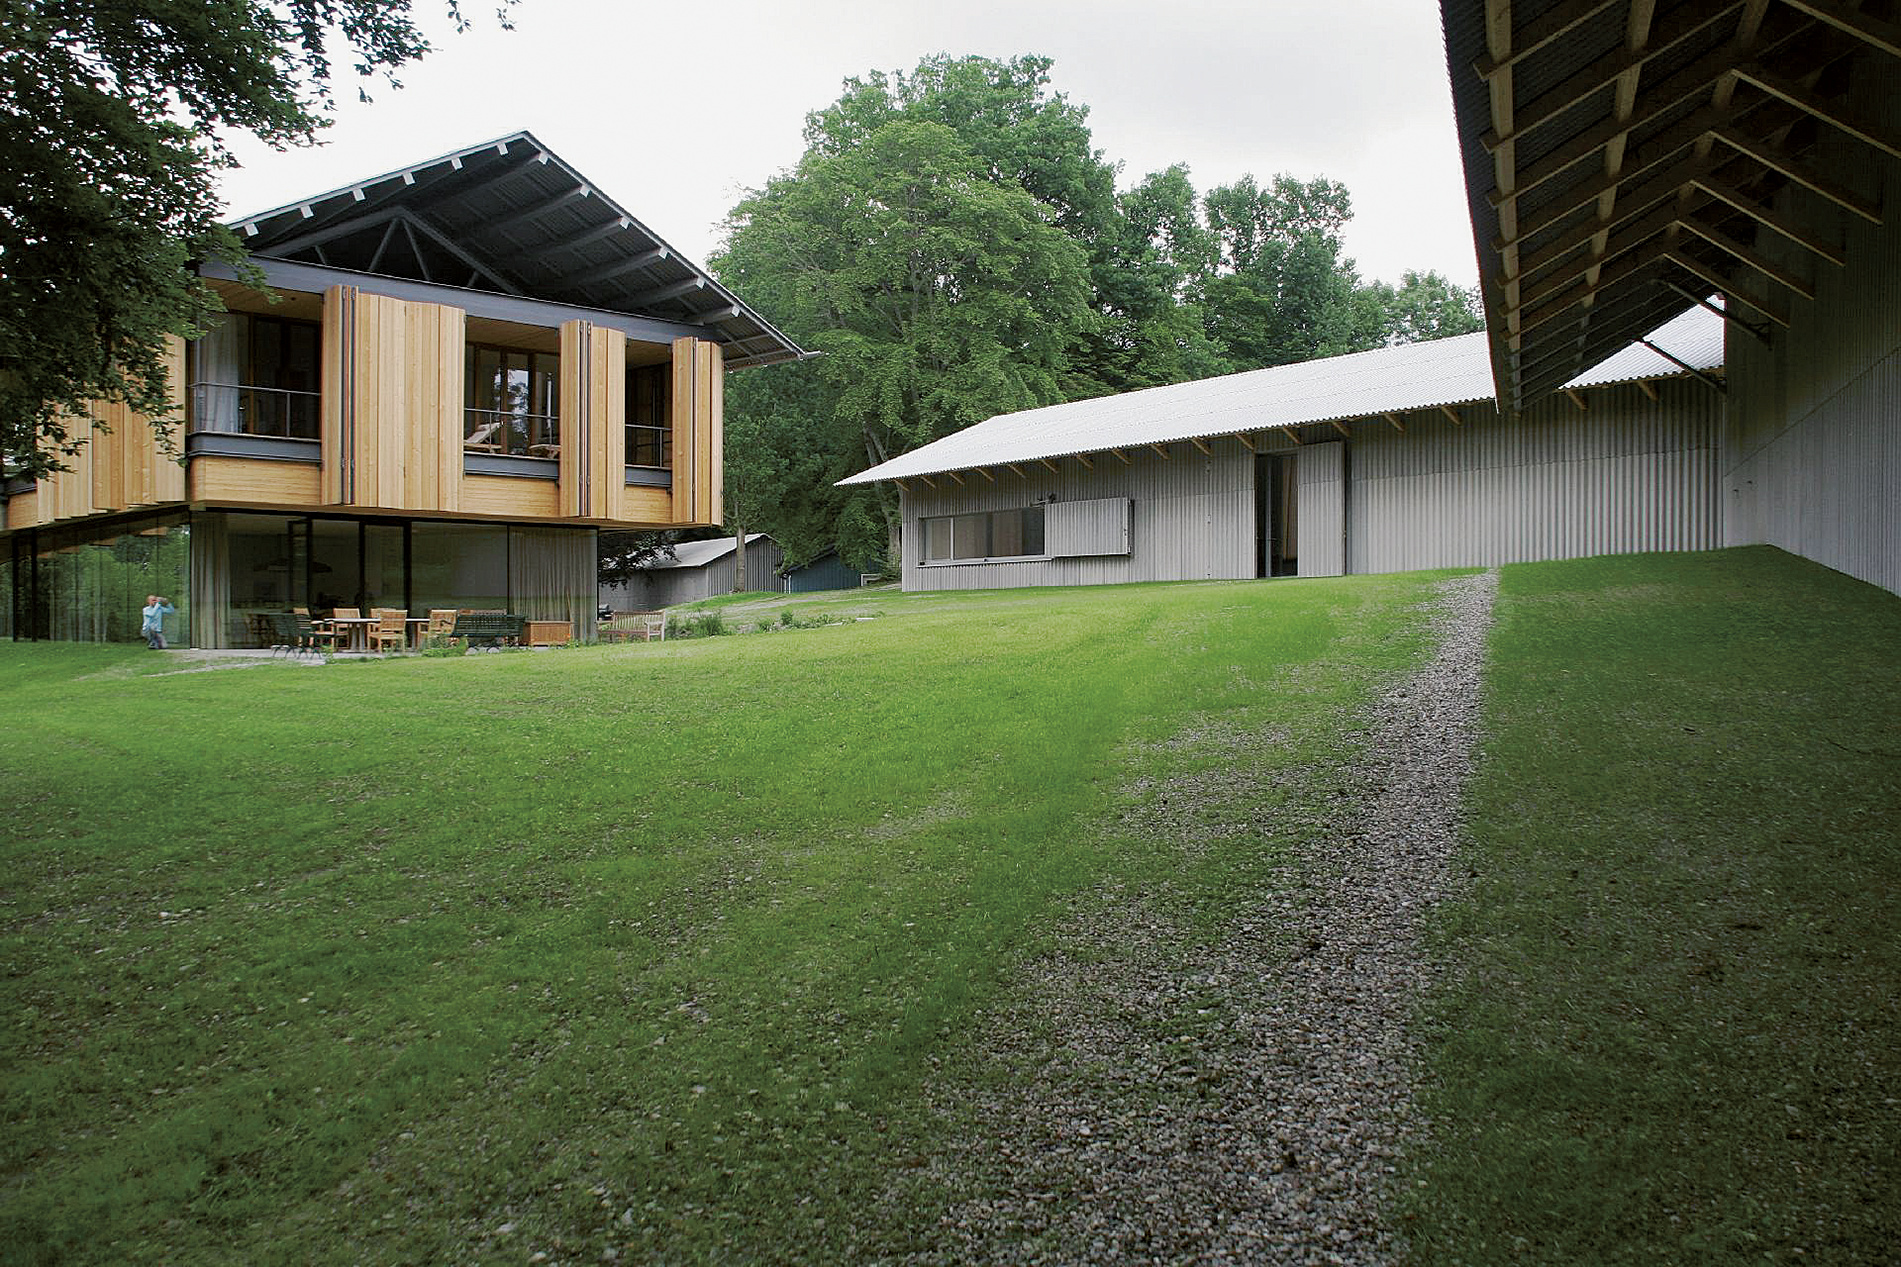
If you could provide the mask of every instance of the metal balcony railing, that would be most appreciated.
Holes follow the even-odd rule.
[[[199,382],[190,387],[190,431],[315,440],[320,438],[320,393],[237,384]]]

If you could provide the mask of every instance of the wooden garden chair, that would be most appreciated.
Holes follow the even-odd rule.
[[[372,648],[380,651],[392,641],[400,651],[406,645],[406,611],[401,609],[379,608],[374,610],[378,623],[366,629],[366,635]]]

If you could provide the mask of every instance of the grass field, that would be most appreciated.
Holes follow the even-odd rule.
[[[1489,733],[1469,800],[1471,899],[1442,923],[1438,943],[1463,975],[1433,1001],[1431,1111],[1442,1152],[1415,1177],[1407,1224],[1420,1258],[1436,1262],[1895,1262],[1901,1238],[1901,600],[1771,549],[1647,556],[1504,569],[1487,692]]]
[[[30,1260],[521,1260],[533,1251],[594,1261],[605,1248],[677,1259],[835,1257],[892,1170],[922,1147],[911,1112],[930,1061],[952,1052],[1002,969],[1035,946],[1064,896],[1100,882],[1166,883],[1214,912],[1237,859],[1185,859],[1115,825],[1168,737],[1209,722],[1284,729],[1289,762],[1337,751],[1342,710],[1422,652],[1417,611],[1430,577],[1193,586],[962,596],[852,595],[793,607],[873,616],[849,624],[674,643],[477,657],[160,673],[166,658],[117,647],[0,645],[12,721],[0,738],[5,884],[0,900],[9,1013],[0,1253]]]
[[[1419,662],[1427,576],[984,594],[798,596],[794,610],[869,620],[672,643],[474,657],[176,672],[183,662],[128,648],[0,644],[10,723],[0,735],[0,933],[10,1040],[0,1055],[0,1256],[19,1261],[590,1261],[837,1260],[855,1248],[900,1253],[929,1226],[866,1226],[922,1151],[920,1089],[1072,895],[1103,883],[1173,894],[1211,925],[1229,917],[1225,898],[1281,858],[1181,849],[1129,825],[1154,821],[1156,788],[1208,751],[1169,740],[1223,726],[1275,732],[1288,767],[1352,761],[1346,713],[1384,677]],[[1440,1125],[1397,1214],[1425,1261],[1866,1261],[1897,1242],[1901,822],[1901,601],[1765,549],[1505,569],[1469,845],[1471,894],[1434,931],[1453,977],[1428,1003],[1428,1104]]]

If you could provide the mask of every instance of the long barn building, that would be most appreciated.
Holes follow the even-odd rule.
[[[845,481],[893,480],[901,492],[906,590],[1381,572],[1647,550],[1702,550],[1722,543],[1718,475],[1723,411],[1721,320],[1699,308],[1570,382],[1564,391],[1510,420],[1495,409],[1486,337],[1476,333],[998,416]]]

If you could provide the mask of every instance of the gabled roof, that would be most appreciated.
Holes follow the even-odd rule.
[[[676,544],[673,548],[674,555],[673,559],[664,559],[648,564],[646,570],[655,571],[667,569],[702,567],[734,553],[734,537],[725,537]],[[747,534],[746,542],[749,547],[765,537],[764,533]]]
[[[705,337],[726,346],[728,368],[796,359],[804,354],[795,343],[582,176],[525,130],[233,221],[246,248],[255,255],[500,293],[705,327]]]
[[[1493,389],[1486,334],[1480,332],[1131,392],[997,416],[839,482],[848,485],[1288,427],[1490,401]],[[1571,389],[1666,377],[1721,369],[1724,357],[1722,319],[1699,306],[1654,332],[1647,340],[1671,354],[1675,361],[1637,342],[1565,385]]]
[[[1659,5],[1580,0],[1441,0],[1453,101],[1501,408],[1521,409],[1712,291],[1727,295],[1733,320],[1788,325],[1797,299],[1812,298],[1819,274],[1844,265],[1844,226],[1854,219],[1879,220],[1881,156],[1901,154],[1901,133],[1874,99],[1894,74],[1895,29],[1884,12],[1838,3],[1684,0]]]

